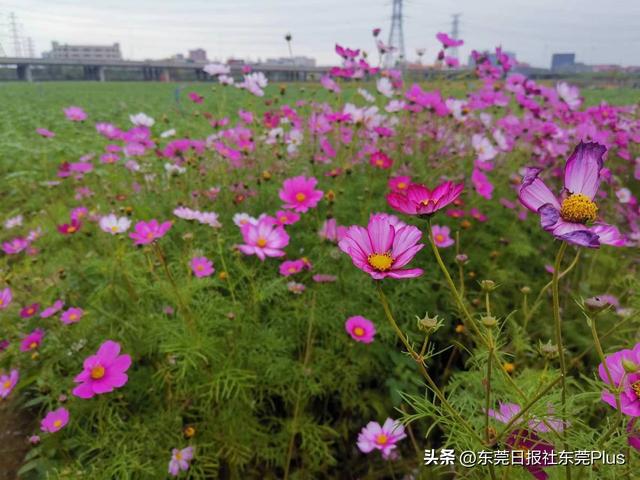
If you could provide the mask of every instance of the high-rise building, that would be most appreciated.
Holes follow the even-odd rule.
[[[555,71],[560,70],[570,70],[574,68],[575,62],[575,53],[555,53],[552,55],[551,66],[551,70]]]
[[[115,43],[112,45],[78,45],[60,44],[55,41],[52,44],[52,51],[42,53],[44,58],[61,59],[94,60],[122,60],[122,56],[119,43]]]
[[[196,49],[188,51],[188,59],[195,62],[208,62],[206,50],[199,48]]]

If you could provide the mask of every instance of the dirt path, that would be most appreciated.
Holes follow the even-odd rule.
[[[6,401],[0,401],[0,480],[13,480],[18,478],[17,473],[22,464],[22,460],[29,449],[29,445],[27,440],[32,430],[33,419],[25,412],[17,409],[14,402]]]

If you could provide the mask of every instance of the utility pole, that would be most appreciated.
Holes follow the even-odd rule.
[[[458,40],[460,35],[459,26],[459,20],[462,14],[461,13],[457,13],[452,15],[452,23],[451,36],[454,40]],[[458,47],[453,47],[450,52],[452,57],[458,58]]]
[[[11,32],[11,34],[15,57],[21,57],[23,56],[21,40],[19,33],[17,20],[14,12],[11,12],[9,16],[9,25]]]
[[[35,51],[33,39],[32,37],[28,37],[27,40],[27,54],[29,58],[35,58]]]
[[[403,64],[406,60],[403,27],[403,0],[393,0],[391,21],[391,25],[388,44],[389,51],[386,53],[385,64],[388,67],[395,67],[397,62]]]

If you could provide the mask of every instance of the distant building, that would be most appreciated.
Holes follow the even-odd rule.
[[[226,63],[229,66],[242,66],[246,65],[246,63],[244,59],[241,59],[229,58]]]
[[[52,44],[52,51],[43,53],[43,58],[60,59],[95,60],[122,60],[122,56],[119,43],[105,46],[101,45],[78,45],[60,44],[54,41]]]
[[[552,55],[551,66],[551,71],[566,70],[573,70],[575,63],[575,53],[556,53]]]
[[[198,49],[190,50],[188,52],[188,59],[194,62],[208,62],[206,50],[199,48]]]
[[[498,61],[497,56],[495,52],[484,52],[483,55],[490,61],[492,65],[497,65]],[[508,57],[509,57],[512,63],[515,64],[517,63],[516,58],[516,54],[513,52],[503,51],[502,53]],[[476,64],[471,54],[468,59],[468,65],[474,68]]]
[[[316,67],[316,60],[313,58],[302,56],[295,56],[292,57],[267,58],[264,63],[266,65],[291,66],[304,67]]]

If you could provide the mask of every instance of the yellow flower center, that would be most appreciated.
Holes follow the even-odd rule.
[[[94,380],[98,380],[104,377],[105,373],[105,369],[103,366],[99,365],[92,368],[90,373],[90,377]]]
[[[31,307],[27,309],[26,312],[27,315],[33,315],[34,311],[34,308]]]
[[[177,452],[175,455],[175,460],[180,461],[182,458],[182,454],[181,452]]]
[[[146,235],[147,240],[148,239],[152,239],[153,238],[153,234],[152,232],[148,232]]]
[[[262,248],[266,246],[267,245],[267,241],[265,238],[261,237],[257,239],[257,246]]]
[[[118,227],[116,226],[112,226],[110,229],[111,231],[115,233],[116,232],[118,231]]]
[[[4,382],[3,385],[4,388],[7,389],[11,386],[11,382],[12,381],[8,380]]]
[[[280,218],[280,222],[284,223],[287,222],[288,218],[285,216],[281,216]]]
[[[631,386],[632,389],[637,397],[640,399],[640,381],[635,381]]]
[[[69,320],[74,321],[79,317],[74,313],[73,313],[69,315]]]
[[[406,189],[407,185],[405,182],[400,182],[397,184],[397,188],[400,190],[402,190]]]
[[[294,266],[288,268],[288,272],[293,273],[297,272],[296,271],[296,267],[292,267]]]
[[[384,445],[387,443],[388,439],[388,437],[384,434],[379,434],[376,438],[376,443],[379,445]]]
[[[429,203],[436,203],[434,199],[430,198],[423,200],[419,203],[422,205],[426,207],[427,206],[429,206]]]
[[[579,223],[593,222],[597,216],[598,208],[596,204],[585,195],[580,193],[581,194],[573,194],[566,198],[562,203],[560,213],[561,217],[568,222]]]
[[[30,349],[34,349],[37,348],[38,344],[38,342],[34,341],[30,343],[29,346]]]
[[[360,337],[364,335],[364,329],[361,327],[355,327],[353,330],[354,335],[358,337]]]
[[[370,266],[374,269],[381,272],[388,271],[391,267],[394,261],[389,252],[382,254],[375,253],[368,255],[367,259]]]
[[[0,306],[4,305],[4,300],[2,299],[0,299]]]
[[[384,165],[384,161],[381,159],[377,159],[379,160],[375,160],[377,161],[375,162],[377,166],[381,166],[380,167]]]
[[[441,243],[445,240],[443,235],[442,234],[438,234],[434,236],[436,237],[435,238],[436,242]]]
[[[301,192],[298,192],[295,197],[298,202],[302,202],[307,198],[305,194]]]
[[[62,421],[59,419],[58,419],[54,421],[53,424],[55,428],[59,428],[62,424]]]
[[[76,227],[70,226],[69,226],[67,230],[68,233],[74,233],[76,231]]]
[[[198,264],[196,267],[197,272],[198,271],[200,271],[204,270],[204,266],[202,264]]]

